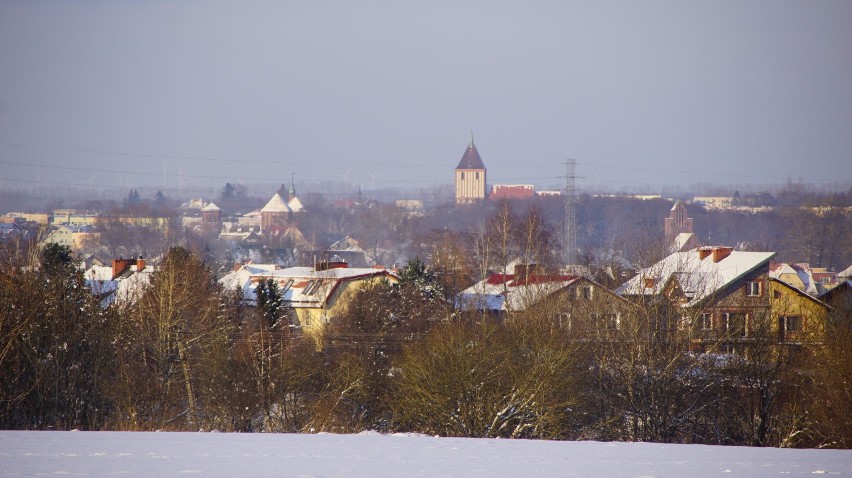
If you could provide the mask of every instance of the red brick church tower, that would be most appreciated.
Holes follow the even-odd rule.
[[[665,244],[671,247],[680,234],[688,234],[692,237],[688,238],[681,235],[683,244],[678,244],[677,249],[681,249],[685,247],[691,248],[695,242],[693,231],[693,218],[688,217],[686,205],[678,199],[670,210],[670,216],[664,219],[664,226]]]

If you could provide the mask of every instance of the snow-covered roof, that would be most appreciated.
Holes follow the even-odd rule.
[[[813,296],[818,295],[818,290],[809,265],[804,263],[796,264],[791,264],[784,263],[777,264],[774,270],[770,270],[770,277],[784,281],[786,275],[795,275],[804,287],[804,292]],[[795,286],[795,284],[789,284],[787,285]]]
[[[670,246],[670,252],[677,252],[683,250],[686,245],[692,241],[695,237],[694,233],[688,232],[682,232],[677,235],[672,242]]]
[[[291,210],[280,195],[281,194],[275,193],[273,197],[269,201],[261,210],[261,212],[291,212]]]
[[[202,198],[193,198],[188,201],[181,204],[179,209],[190,209],[201,210],[204,206],[204,202]]]
[[[301,202],[298,198],[299,197],[294,197],[288,202],[287,206],[294,212],[301,212],[304,208]]]
[[[294,267],[270,270],[266,269],[257,269],[250,265],[242,267],[238,270],[228,274],[219,281],[227,289],[241,288],[245,301],[252,303],[256,300],[255,291],[258,282],[262,280],[271,279],[275,281],[283,295],[283,299],[293,307],[318,307],[325,303],[342,283],[346,281],[364,278],[385,276],[398,281],[398,276],[390,270],[370,268],[334,268],[318,271],[312,267]]]
[[[535,193],[533,184],[492,184],[489,197],[493,199],[520,199],[533,197]]]
[[[362,252],[364,251],[354,239],[350,236],[346,236],[346,237],[330,245],[328,249],[330,251],[355,251]]]
[[[127,268],[126,272],[115,278],[111,278],[113,270],[111,266],[99,266],[95,265],[85,271],[84,278],[86,285],[93,293],[101,298],[101,306],[105,307],[114,303],[131,303],[137,299],[150,282],[151,275],[157,271],[156,267],[147,265],[140,272],[135,264]]]
[[[688,307],[695,305],[702,300],[737,280],[744,275],[764,265],[768,266],[768,261],[777,254],[773,252],[754,252],[732,251],[726,256],[716,262],[712,252],[702,259],[698,249],[673,253],[654,265],[644,269],[615,291],[620,295],[647,296],[659,295],[671,279],[675,279],[689,300],[684,305]]]
[[[202,212],[209,211],[220,211],[221,209],[214,203],[210,202],[202,208]]]
[[[526,280],[518,278],[513,274],[494,274],[488,278],[464,290],[456,296],[456,306],[462,310],[515,311],[524,310],[545,297],[580,280],[580,276],[558,275],[530,275]]]

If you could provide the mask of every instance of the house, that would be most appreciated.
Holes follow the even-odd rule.
[[[192,198],[188,201],[183,203],[178,207],[182,210],[195,210],[199,211],[203,209],[206,203],[202,198]]]
[[[65,225],[58,226],[51,226],[48,230],[46,237],[41,242],[41,248],[48,244],[55,244],[68,247],[69,249],[73,249],[74,245],[74,240],[73,235],[75,231],[72,227]]]
[[[368,254],[366,250],[362,248],[358,242],[350,236],[347,236],[342,239],[333,243],[324,251],[319,256],[325,259],[331,256],[337,256],[345,261],[352,267],[371,267],[376,265],[376,260]]]
[[[474,143],[473,135],[471,134],[470,142],[455,170],[455,192],[456,204],[469,204],[484,200],[486,196],[486,168]]]
[[[500,200],[504,199],[508,200],[517,199],[530,199],[536,196],[534,185],[528,184],[493,184],[488,197],[491,200]]]
[[[823,294],[837,284],[837,280],[838,274],[834,272],[829,272],[826,268],[812,267],[807,263],[772,263],[770,266],[770,276],[783,281],[799,289],[812,296],[817,297]]]
[[[259,229],[261,225],[261,214],[260,210],[254,210],[242,215],[237,217],[237,224],[242,227],[246,228],[250,227],[254,227]]]
[[[693,197],[693,203],[695,203],[704,206],[707,210],[716,209],[728,209],[732,207],[733,203],[733,197],[713,196],[709,196],[705,197]]]
[[[239,289],[245,302],[250,305],[256,305],[255,291],[259,282],[270,279],[275,282],[286,304],[293,308],[295,318],[295,326],[300,327],[307,333],[315,332],[344,312],[347,304],[355,292],[366,285],[378,281],[386,280],[394,284],[400,280],[394,272],[383,268],[351,268],[344,262],[320,261],[313,267],[302,267],[278,268],[268,265],[247,265],[239,266],[219,281],[226,290]]]
[[[537,316],[546,316],[578,338],[584,338],[611,330],[618,330],[635,308],[632,304],[609,289],[583,275],[549,274],[534,265],[519,265],[514,265],[513,274],[494,274],[458,294],[455,301],[456,309],[465,312],[480,312],[497,319],[510,319]]]
[[[730,247],[713,246],[673,253],[654,265],[642,270],[616,291],[620,295],[643,306],[668,306],[658,309],[671,311],[667,326],[689,336],[698,349],[719,347],[724,351],[732,352],[760,341],[788,342],[805,338],[814,339],[823,326],[827,309],[824,304],[769,276],[769,263],[776,253],[735,251]]]
[[[89,241],[96,240],[101,234],[94,231],[91,226],[82,226],[60,225],[58,226],[50,226],[47,231],[47,235],[41,242],[41,246],[53,243],[63,246],[67,246],[73,251],[78,251],[84,248]]]
[[[562,191],[556,190],[538,190],[540,191],[535,191],[535,193],[536,197],[540,197],[557,198],[562,196]]]
[[[0,241],[12,240],[16,238],[21,238],[29,236],[27,228],[26,229],[16,222],[9,221],[9,222],[0,221]]]
[[[202,225],[206,229],[213,231],[217,231],[221,228],[222,222],[222,210],[214,203],[212,202],[205,205],[201,210]]]
[[[770,277],[769,284],[770,317],[777,323],[771,325],[771,330],[777,334],[777,341],[784,343],[795,343],[821,341],[825,330],[825,326],[829,311],[829,306],[822,301],[783,281]]]
[[[135,259],[113,259],[110,266],[93,265],[84,271],[84,278],[86,285],[101,302],[102,308],[113,304],[120,305],[129,305],[137,300],[146,287],[150,284],[151,275],[156,272],[157,268],[147,264],[144,258],[140,257]]]
[[[832,308],[831,314],[836,323],[845,323],[846,327],[852,328],[852,278],[837,285],[819,296],[820,300]]]

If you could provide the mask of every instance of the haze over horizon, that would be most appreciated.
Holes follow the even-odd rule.
[[[332,181],[362,185],[365,189],[449,184],[471,133],[488,169],[489,183],[531,183],[542,189],[561,185],[567,157],[577,159],[578,183],[634,188],[703,183],[778,183],[789,177],[821,185],[852,182],[852,3],[843,1],[655,2],[431,2],[420,4],[389,2],[111,2],[86,0],[78,2],[0,1],[0,187],[30,188],[38,184],[84,187],[162,185],[165,190],[183,185],[220,190],[225,181],[275,184]]]

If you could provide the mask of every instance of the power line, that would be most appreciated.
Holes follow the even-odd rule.
[[[247,163],[285,166],[292,165],[323,166],[340,166],[340,162],[320,161],[316,160],[306,161],[292,161],[215,157],[145,153],[84,148],[76,148],[0,141],[0,145],[4,146],[28,149],[38,149],[63,152],[147,158],[200,161],[243,164]],[[698,171],[678,169],[664,169],[648,167],[616,165],[597,162],[593,163],[577,162],[577,164],[591,168],[605,168],[668,174],[676,174],[698,176],[706,178],[717,177],[785,181],[789,177],[738,174],[715,171]],[[538,163],[518,162],[508,163],[491,163],[492,167],[545,166],[554,166],[553,162]],[[400,167],[400,163],[347,163],[365,167]],[[796,177],[798,179],[814,182],[836,182],[836,179]],[[404,167],[436,167],[436,163],[405,163]],[[376,180],[370,182],[425,182],[430,180]],[[154,173],[129,173],[119,171],[126,174],[153,175],[161,175]],[[187,176],[191,177],[220,179],[214,176]],[[529,179],[513,179],[514,181],[521,180],[550,179],[552,178],[533,178]],[[56,168],[58,166],[43,166]]]

